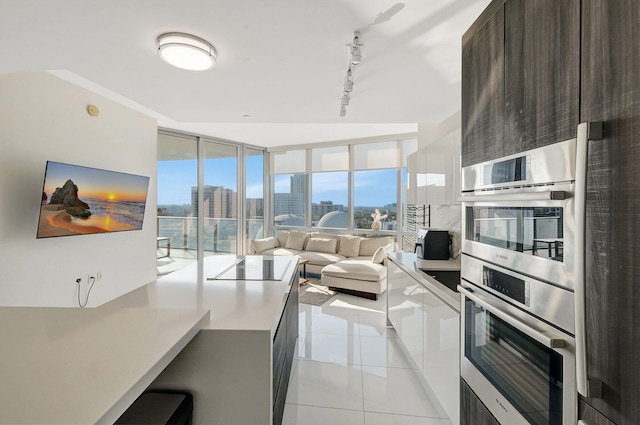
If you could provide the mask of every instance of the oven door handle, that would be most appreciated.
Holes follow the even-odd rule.
[[[576,351],[576,369],[577,391],[586,398],[602,398],[602,381],[589,378],[587,364],[588,356],[586,342],[586,289],[585,285],[586,263],[585,255],[586,245],[586,185],[587,175],[588,145],[590,140],[602,140],[604,127],[603,122],[587,122],[579,124],[577,131],[576,159],[575,206],[574,265],[575,329]]]
[[[567,345],[565,339],[564,339],[558,335],[551,335],[546,332],[539,331],[523,323],[519,320],[501,310],[497,307],[475,295],[472,288],[465,286],[458,286],[459,292],[472,301],[479,305],[487,311],[503,320],[515,328],[526,334],[548,348],[555,349],[563,348]],[[463,304],[460,308],[464,308]]]
[[[493,193],[485,195],[464,195],[459,198],[459,202],[466,202],[470,203],[477,202],[490,202],[513,201],[523,201],[546,200],[564,200],[573,197],[572,193],[566,191],[548,190],[547,191],[525,192],[509,193],[499,194]]]

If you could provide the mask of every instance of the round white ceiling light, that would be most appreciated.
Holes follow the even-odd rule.
[[[169,64],[179,68],[187,70],[202,71],[212,69],[217,64],[217,54],[216,50],[212,44],[200,38],[189,34],[175,32],[171,32],[160,35],[157,40],[158,53],[161,59]]]

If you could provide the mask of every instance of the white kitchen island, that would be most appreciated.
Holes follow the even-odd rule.
[[[173,309],[123,308],[116,311],[100,308],[91,309],[31,307],[2,307],[0,311],[0,336],[2,343],[0,358],[0,424],[112,424],[184,347],[209,320],[208,311],[199,309]]]
[[[3,343],[0,359],[0,424],[112,424],[142,392],[148,389],[169,389],[190,391],[194,397],[194,424],[270,425],[280,422],[298,330],[298,273],[297,258],[250,256],[238,267],[240,256],[212,256],[200,263],[166,276],[97,308],[0,307],[0,337]],[[220,280],[207,280],[216,275]]]
[[[150,389],[177,389],[191,392],[194,397],[194,424],[270,425],[280,423],[298,331],[298,270],[297,257],[229,256],[209,256],[201,263],[179,270],[110,303],[109,308],[118,309],[125,307],[171,309],[210,309],[210,320],[196,336],[151,385]],[[245,260],[239,268],[238,260]]]

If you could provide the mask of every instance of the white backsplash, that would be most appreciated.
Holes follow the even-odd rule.
[[[461,205],[431,205],[430,228],[445,229],[453,234],[452,241],[452,252],[453,258],[458,258],[461,251]]]

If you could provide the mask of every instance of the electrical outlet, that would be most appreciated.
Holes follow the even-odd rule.
[[[101,272],[97,272],[96,275],[96,280],[101,280],[102,278],[102,274]]]

